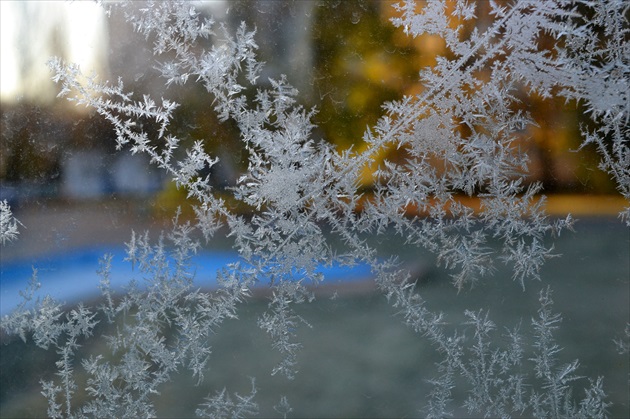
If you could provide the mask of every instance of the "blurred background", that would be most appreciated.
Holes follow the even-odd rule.
[[[55,98],[59,88],[52,82],[46,62],[53,55],[78,64],[86,75],[95,72],[101,80],[115,80],[120,76],[128,90],[166,97],[181,102],[172,130],[190,141],[202,138],[208,151],[222,160],[212,175],[218,190],[233,184],[247,162],[234,125],[219,123],[204,88],[191,81],[183,88],[164,89],[163,82],[151,65],[155,60],[142,37],[134,33],[121,14],[114,12],[107,18],[103,9],[89,1],[68,2],[2,1],[1,114],[0,179],[2,183],[1,199],[8,199],[15,208],[40,199],[83,201],[110,199],[114,197],[150,200],[170,208],[181,204],[183,191],[176,191],[160,171],[148,169],[146,157],[114,152],[113,131],[104,120],[87,110]],[[220,1],[195,3],[199,10],[226,20],[233,30],[242,20],[257,29],[260,59],[267,63],[260,81],[283,74],[298,88],[303,106],[317,106],[318,136],[342,149],[352,146],[361,150],[363,132],[382,115],[381,103],[421,92],[417,77],[419,69],[434,64],[436,56],[446,52],[442,39],[425,35],[411,40],[387,21],[393,14],[392,1],[359,1]],[[575,104],[558,100],[523,97],[522,107],[531,112],[539,125],[522,133],[522,144],[530,156],[531,181],[541,181],[547,194],[599,195],[614,194],[616,188],[607,175],[596,168],[598,160],[594,146],[578,151],[580,114]],[[363,183],[369,189],[372,174],[366,172]],[[395,154],[387,158],[396,161]]]
[[[101,80],[122,80],[127,90],[170,99],[180,103],[171,129],[188,143],[201,139],[209,153],[222,159],[210,175],[218,195],[234,184],[248,162],[235,125],[219,122],[205,89],[191,81],[184,86],[165,90],[149,46],[114,9],[109,19],[102,8],[89,1],[4,1],[0,2],[1,55],[0,60],[0,200],[8,200],[22,226],[18,240],[3,247],[0,256],[1,294],[9,293],[9,283],[26,283],[27,275],[16,277],[14,267],[46,266],[49,272],[60,270],[59,259],[78,251],[78,261],[94,273],[99,252],[128,241],[132,230],[158,232],[167,226],[179,205],[187,213],[185,194],[141,155],[115,151],[115,136],[110,126],[99,116],[59,98],[46,62],[53,55],[79,64],[84,73],[96,72]],[[411,39],[388,23],[394,12],[389,1],[260,1],[193,2],[200,12],[213,15],[234,30],[242,21],[256,27],[260,58],[267,63],[260,81],[283,74],[299,91],[302,105],[318,107],[316,136],[335,145],[339,150],[363,147],[361,136],[382,114],[382,102],[421,92],[417,73],[446,51],[443,40],[428,35]],[[596,168],[599,159],[593,146],[578,151],[581,111],[575,103],[523,96],[522,106],[540,123],[522,132],[522,145],[531,156],[529,181],[541,181],[549,198],[548,211],[559,216],[570,212],[586,220],[575,235],[562,236],[558,247],[566,257],[552,260],[544,272],[567,298],[557,309],[570,313],[565,343],[590,369],[587,374],[627,371],[628,366],[607,349],[604,361],[600,351],[628,319],[629,234],[615,218],[624,205],[608,176]],[[396,416],[415,415],[428,375],[412,373],[434,361],[422,346],[422,341],[405,328],[390,307],[368,286],[337,299],[326,298],[301,310],[315,328],[301,331],[306,349],[302,360],[305,370],[295,385],[263,381],[259,386],[275,396],[279,391],[290,392],[301,407],[296,416]],[[231,322],[216,345],[217,371],[207,386],[229,385],[242,394],[250,392],[247,375],[265,376],[272,362],[256,351],[265,338],[254,322],[267,303],[261,299],[244,309],[243,321]],[[461,307],[497,305],[497,313],[511,313],[506,322],[532,312],[536,299],[524,298],[506,271],[495,274],[506,285],[489,294],[478,293],[455,298],[446,272],[436,269],[431,255],[397,248],[388,249],[417,264],[427,300],[461,314]],[[48,361],[43,353],[26,351],[17,341],[3,347],[0,405],[2,416],[23,415],[40,406],[24,400],[39,393],[39,384],[28,377]],[[611,383],[623,410],[626,403],[627,373]],[[232,244],[226,240],[208,244],[209,251],[229,250]],[[253,359],[256,365],[234,372],[231,366]],[[369,194],[372,173],[366,172],[361,183]],[[521,311],[514,309],[514,301],[530,304]],[[165,412],[171,412],[168,398],[163,398]],[[396,160],[399,156],[389,154],[378,159]]]

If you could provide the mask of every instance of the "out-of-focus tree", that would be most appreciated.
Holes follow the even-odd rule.
[[[351,147],[362,149],[363,144],[355,139],[361,138],[367,127],[372,126],[383,112],[379,105],[384,101],[397,99],[405,95],[413,96],[421,93],[422,87],[416,82],[419,69],[434,65],[437,55],[448,55],[444,40],[434,35],[425,34],[414,38],[406,37],[402,30],[393,27],[388,21],[398,13],[391,6],[391,2],[359,0],[355,1],[321,1],[315,10],[313,32],[314,61],[315,69],[313,100],[318,106],[319,112],[316,118],[325,138],[342,150]],[[545,98],[528,96],[518,105],[532,114],[539,123],[522,132],[522,146],[530,149],[530,181],[542,181],[546,193],[614,193],[614,185],[607,174],[594,168],[599,158],[594,148],[577,151],[580,141],[578,114],[575,103],[566,103],[563,99]],[[364,172],[363,185],[370,186],[373,172],[383,160],[396,161],[405,157],[405,149],[389,150],[387,155],[375,156],[374,164]],[[451,23],[462,25],[469,33],[476,27],[483,27],[489,19],[489,5],[481,1],[477,6],[477,18],[470,21]],[[557,46],[554,39],[544,36],[539,39],[540,48],[552,51]],[[452,2],[448,7],[455,8],[458,2]],[[424,2],[418,1],[418,8],[422,9]]]
[[[413,89],[413,81],[424,58],[421,50],[413,46],[413,41],[392,26],[382,12],[382,8],[390,6],[390,2],[368,1],[327,1],[319,4],[315,10],[313,30],[313,38],[315,70],[313,95],[319,111],[315,118],[326,139],[341,149],[352,147],[362,149],[362,143],[355,143],[356,139],[362,137],[367,127],[373,126],[383,112],[381,105],[385,101],[397,99],[405,92]],[[372,175],[367,171],[364,176],[364,184],[369,185]],[[375,165],[385,156],[376,156]]]

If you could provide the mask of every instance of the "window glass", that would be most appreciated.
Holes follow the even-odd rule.
[[[493,2],[355,1],[65,2],[1,1],[0,281],[1,340],[0,416],[179,416],[344,417],[562,415],[569,417],[627,413],[630,266],[628,142],[628,19],[621,5],[579,2],[573,11],[555,3]]]

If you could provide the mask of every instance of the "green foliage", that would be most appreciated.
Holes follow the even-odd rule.
[[[313,37],[315,58],[314,94],[318,109],[315,119],[327,139],[340,149],[346,149],[351,146],[362,148],[361,138],[367,127],[374,125],[382,113],[382,104],[399,97],[414,82],[419,69],[416,64],[418,52],[411,44],[408,38],[406,43],[401,43],[395,29],[384,19],[382,11],[383,3],[376,1],[346,1],[338,2],[329,1],[320,3],[316,9]]]

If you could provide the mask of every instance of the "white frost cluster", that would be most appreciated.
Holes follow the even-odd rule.
[[[7,201],[3,200],[4,201],[0,201],[0,242],[3,246],[7,242],[15,240],[19,234],[18,227],[18,222],[14,217],[10,207]]]
[[[315,298],[306,286],[324,281],[318,265],[368,263],[379,287],[413,329],[430,341],[444,357],[427,406],[429,416],[442,417],[449,414],[453,386],[463,381],[472,388],[463,404],[471,413],[487,416],[602,417],[606,410],[601,380],[593,381],[582,399],[570,390],[578,363],[559,365],[553,334],[560,317],[551,311],[551,291],[541,292],[539,316],[532,320],[533,358],[523,358],[524,345],[519,330],[509,331],[508,347],[492,348],[493,325],[485,312],[465,312],[466,324],[474,329],[474,339],[445,330],[442,314],[431,312],[395,260],[385,259],[363,238],[394,231],[407,244],[432,251],[449,271],[458,290],[481,282],[501,261],[509,264],[520,287],[539,276],[540,268],[552,252],[544,240],[571,226],[571,218],[553,221],[544,213],[544,200],[535,200],[540,184],[527,185],[527,155],[516,143],[520,130],[537,121],[517,108],[519,92],[582,101],[593,124],[583,128],[584,145],[595,143],[602,157],[601,167],[613,177],[621,194],[630,200],[628,5],[621,1],[543,0],[490,1],[489,22],[470,31],[461,24],[475,17],[479,3],[461,0],[452,11],[446,1],[434,0],[421,7],[413,0],[394,5],[400,15],[392,21],[409,35],[434,34],[445,40],[448,52],[420,74],[424,92],[384,104],[384,115],[363,134],[366,149],[338,151],[314,134],[313,110],[297,105],[297,91],[281,76],[260,85],[262,63],[257,60],[255,34],[243,22],[233,34],[224,26],[202,17],[189,2],[168,1],[117,3],[138,32],[150,40],[167,88],[190,82],[201,83],[220,119],[235,122],[249,159],[247,169],[230,193],[255,210],[252,216],[241,215],[216,194],[201,173],[219,161],[206,153],[201,140],[185,150],[179,137],[168,129],[178,103],[129,93],[121,82],[110,84],[80,76],[78,68],[55,59],[50,64],[64,97],[95,110],[115,127],[118,147],[150,155],[152,162],[170,174],[179,187],[186,187],[198,218],[196,226],[178,226],[171,238],[176,250],[170,257],[163,244],[151,246],[146,237],[134,237],[128,255],[152,280],[147,297],[135,289],[118,302],[108,293],[108,262],[104,260],[102,287],[108,303],[102,310],[110,321],[122,317],[122,325],[109,341],[112,352],[126,354],[111,364],[100,356],[83,361],[92,400],[78,410],[70,410],[74,384],[69,363],[79,335],[89,335],[95,315],[81,306],[65,320],[55,311],[46,326],[54,331],[62,358],[59,375],[66,384],[44,383],[51,415],[154,416],[150,395],[176,371],[188,367],[200,380],[209,356],[209,335],[223,319],[236,316],[236,305],[246,298],[253,282],[268,279],[273,290],[269,309],[258,321],[284,359],[272,372],[293,377],[297,362],[296,325],[306,321],[294,312],[294,305]],[[221,227],[227,228],[242,261],[226,266],[220,277],[224,288],[214,297],[194,290],[186,258],[198,245],[188,237],[192,227],[198,227],[209,241]],[[234,399],[223,392],[210,396],[199,412],[228,412],[255,413],[254,388],[251,395]],[[383,162],[376,172],[373,198],[365,200],[358,183],[364,170],[387,149],[405,149],[405,160]],[[38,330],[37,310],[8,319],[4,326],[12,330]],[[17,232],[2,206],[2,241],[11,240]],[[479,212],[456,198],[461,195],[476,196],[482,205]],[[537,47],[542,35],[558,40],[553,52]],[[178,329],[179,339],[164,339],[166,325]],[[409,217],[403,209],[411,205],[427,215]],[[144,132],[142,121],[152,121],[159,129]],[[531,382],[521,366],[532,361]],[[198,40],[213,40],[207,49],[197,44]],[[498,252],[488,244],[491,240],[500,242]],[[629,208],[624,216],[630,226]]]

